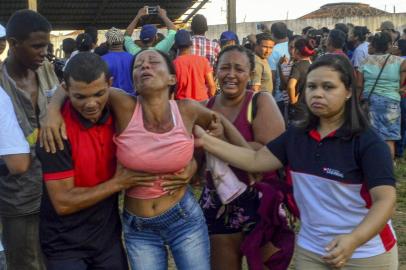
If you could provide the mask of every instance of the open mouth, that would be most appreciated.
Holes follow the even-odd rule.
[[[153,77],[152,74],[146,73],[141,75],[141,80],[145,80]]]
[[[88,115],[94,115],[98,113],[98,110],[93,110],[95,111],[85,111],[85,114]]]
[[[232,88],[233,87],[237,87],[238,84],[235,82],[225,82],[224,81],[223,86],[228,88],[228,87]]]

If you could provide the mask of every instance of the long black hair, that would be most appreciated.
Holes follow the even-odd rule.
[[[340,78],[344,85],[352,94],[345,104],[344,121],[343,128],[348,135],[352,136],[360,133],[370,126],[367,118],[361,109],[357,95],[355,75],[355,70],[346,56],[331,54],[327,54],[318,58],[309,68],[307,74],[318,68],[331,68],[340,74]],[[319,124],[319,117],[312,113],[306,105],[307,114],[306,112],[304,121],[299,124],[299,126],[308,130],[316,128]],[[303,94],[307,94],[305,90]]]

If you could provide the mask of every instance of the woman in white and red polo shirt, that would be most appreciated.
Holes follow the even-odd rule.
[[[213,138],[196,126],[195,131],[201,145],[207,150],[234,166],[250,172],[259,172],[275,170],[284,166],[288,169],[288,179],[293,185],[294,197],[300,211],[301,227],[297,240],[295,269],[357,269],[396,270],[398,265],[396,238],[391,223],[390,218],[395,208],[396,196],[392,162],[388,147],[371,129],[361,111],[356,96],[354,70],[347,58],[337,55],[324,55],[312,64],[308,72],[305,87],[305,98],[309,117],[298,127],[291,128],[276,139],[257,151],[239,148]]]

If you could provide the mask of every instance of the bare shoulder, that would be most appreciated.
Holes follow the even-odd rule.
[[[198,106],[202,106],[196,101],[191,99],[183,99],[179,100],[176,100],[178,107],[181,112],[190,113],[195,113]]]
[[[113,109],[118,111],[121,109],[133,109],[136,103],[136,97],[134,97],[128,94],[123,90],[116,88],[112,87],[110,88],[109,89],[109,102]]]
[[[276,104],[275,100],[271,93],[263,91],[256,94],[257,96],[258,94],[257,98],[257,102],[258,106],[261,106],[272,105]]]

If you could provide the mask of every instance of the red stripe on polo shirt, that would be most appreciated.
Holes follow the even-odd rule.
[[[67,171],[58,172],[52,173],[44,173],[43,176],[44,181],[57,180],[59,180],[69,178],[74,176],[74,170],[69,170]]]
[[[294,198],[293,192],[288,194],[287,195],[287,202],[289,210],[291,211],[294,216],[300,219],[300,212],[296,202]],[[291,173],[292,171],[289,166],[286,166],[285,172],[286,176],[286,180],[287,184],[292,190],[293,191],[293,181]]]
[[[387,251],[391,250],[396,243],[397,241],[394,235],[392,230],[388,224],[386,224],[382,231],[379,234],[386,251]]]
[[[392,230],[389,224],[386,224],[382,231],[379,234],[380,237],[383,245],[384,246],[386,251],[388,251],[392,249],[392,248],[396,243],[397,242]],[[362,186],[360,193],[361,197],[363,198],[366,203],[366,208],[370,209],[372,205],[372,199],[370,194],[365,183]]]
[[[372,204],[372,199],[365,183],[365,181],[362,185],[360,192],[361,197],[363,198],[366,204],[366,208],[370,209]]]
[[[317,141],[318,142],[322,141],[320,133],[315,129],[312,129],[309,133],[310,137]],[[331,132],[330,133],[322,139],[327,138],[335,136],[335,135],[337,131],[335,130]]]

